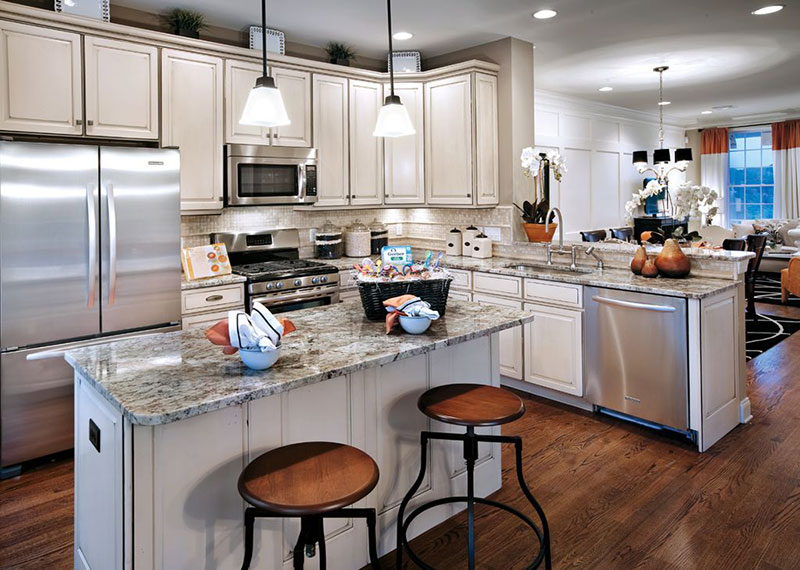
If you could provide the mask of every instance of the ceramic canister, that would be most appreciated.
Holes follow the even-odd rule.
[[[479,232],[478,228],[470,224],[464,231],[462,235],[462,255],[467,256],[473,256],[473,241],[475,237]]]
[[[446,255],[458,256],[462,256],[462,232],[456,228],[454,228],[448,232],[446,236]]]
[[[473,239],[472,256],[478,258],[492,258],[492,239],[482,233],[478,233]]]
[[[371,253],[371,235],[370,231],[366,225],[362,224],[359,220],[355,220],[344,232],[344,243],[345,255],[348,257],[368,257]]]

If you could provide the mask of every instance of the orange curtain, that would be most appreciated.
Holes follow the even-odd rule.
[[[772,146],[775,151],[793,148],[800,148],[800,120],[791,120],[772,124]]]
[[[702,143],[701,148],[701,154],[717,154],[728,153],[729,147],[728,128],[711,128],[702,130],[701,139]]]

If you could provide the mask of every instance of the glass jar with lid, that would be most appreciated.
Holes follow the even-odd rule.
[[[336,259],[342,257],[344,250],[344,246],[342,238],[342,232],[340,228],[332,223],[330,220],[326,220],[324,224],[317,230],[315,240],[316,257],[322,259]]]
[[[365,257],[370,255],[370,242],[371,234],[369,228],[358,220],[355,220],[352,224],[345,229],[344,236],[344,243],[345,255],[348,257]]]
[[[369,225],[370,235],[370,242],[371,254],[375,255],[380,254],[383,247],[388,245],[388,229],[386,225],[376,219]]]

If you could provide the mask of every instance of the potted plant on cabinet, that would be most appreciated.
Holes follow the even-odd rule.
[[[200,30],[206,28],[205,16],[201,12],[180,8],[175,8],[166,14],[165,19],[166,23],[172,32],[177,35],[198,39]]]
[[[348,66],[356,58],[356,54],[353,48],[345,44],[338,42],[329,42],[326,47],[326,51],[329,57],[329,62],[333,64]]]
[[[557,224],[553,222],[553,214],[548,225],[546,219],[550,206],[550,176],[551,170],[555,179],[560,182],[566,170],[565,162],[559,153],[552,151],[548,153],[536,152],[531,146],[523,149],[520,159],[524,174],[534,179],[534,202],[524,200],[522,207],[515,205],[522,213],[523,227],[530,242],[551,242],[557,228]]]

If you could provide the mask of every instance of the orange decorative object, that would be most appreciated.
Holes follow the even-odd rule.
[[[784,304],[787,302],[790,294],[800,297],[800,258],[791,258],[787,267],[781,270],[781,299]]]
[[[656,265],[652,258],[648,258],[644,264],[642,269],[641,276],[649,278],[656,278],[659,274],[659,270]]]
[[[554,223],[550,224],[547,231],[545,231],[545,224],[541,224],[523,223],[523,227],[530,242],[539,243],[551,243],[556,230],[558,224]]]
[[[635,254],[631,263],[631,271],[637,275],[641,275],[644,265],[647,260],[647,256],[646,249],[643,245],[637,249]]]
[[[682,249],[674,239],[667,239],[662,250],[656,257],[655,264],[661,275],[671,278],[678,278],[687,276],[690,272],[691,268],[691,262]]]

